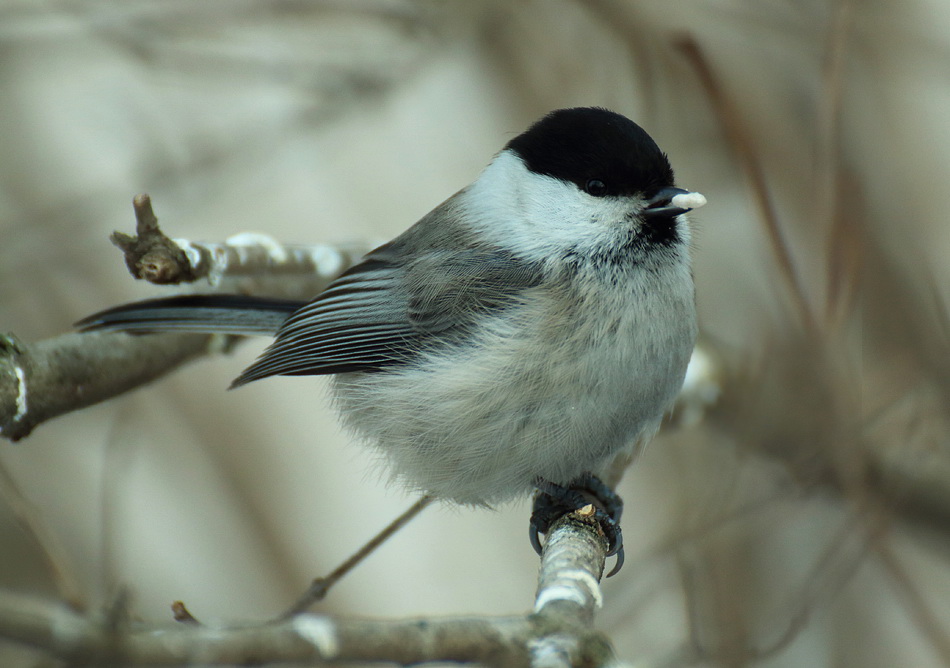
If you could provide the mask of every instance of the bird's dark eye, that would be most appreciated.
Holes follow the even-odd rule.
[[[591,179],[586,182],[584,190],[589,194],[596,197],[602,197],[607,195],[607,186],[603,181],[596,179]]]

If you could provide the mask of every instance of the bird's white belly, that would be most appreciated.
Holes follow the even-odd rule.
[[[653,321],[645,322],[643,310],[594,300],[579,306],[573,303],[571,317],[558,312],[549,299],[539,299],[497,317],[465,346],[427,354],[425,362],[371,374],[343,374],[334,382],[335,395],[346,424],[385,455],[396,477],[426,492],[462,503],[493,504],[530,491],[538,477],[565,484],[587,471],[595,473],[619,451],[655,431],[664,412],[679,389],[692,345],[694,323],[678,314],[647,314]],[[534,316],[523,308],[540,310]]]

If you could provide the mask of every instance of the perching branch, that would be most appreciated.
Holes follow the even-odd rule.
[[[39,649],[61,660],[131,666],[162,665],[206,665],[308,662],[313,665],[361,661],[403,665],[449,661],[505,667],[609,666],[614,660],[607,638],[591,629],[594,614],[601,604],[600,581],[607,545],[593,516],[582,511],[564,517],[553,526],[543,552],[534,612],[518,616],[393,620],[358,620],[303,613],[286,620],[250,626],[220,627],[191,624],[160,626],[137,625],[110,630],[95,620],[58,605],[10,594],[0,595],[0,637]]]

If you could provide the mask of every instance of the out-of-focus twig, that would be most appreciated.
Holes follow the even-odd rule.
[[[65,550],[54,533],[49,530],[40,513],[21,491],[14,478],[4,466],[0,464],[0,495],[21,526],[36,542],[40,549],[42,556],[62,598],[73,610],[83,610],[85,606],[84,596],[72,570],[70,561]]]
[[[935,651],[941,658],[942,665],[950,665],[950,638],[942,621],[938,619],[931,605],[927,603],[911,576],[905,569],[888,543],[883,540],[874,545],[876,554],[896,585],[902,601],[918,626],[930,641]]]
[[[813,186],[817,220],[825,221],[828,232],[828,249],[825,316],[827,322],[839,321],[849,304],[845,298],[853,290],[858,271],[860,230],[856,220],[863,212],[855,212],[854,194],[860,189],[859,184],[850,182],[842,171],[840,161],[841,143],[840,130],[842,97],[845,79],[846,58],[853,20],[854,0],[837,0],[832,23],[829,27],[823,71],[823,88],[818,116],[816,179]]]
[[[174,601],[171,607],[174,620],[181,623],[195,625],[200,625],[199,620],[193,616],[182,601]]]
[[[746,129],[741,114],[723,88],[698,42],[690,36],[683,36],[677,40],[676,45],[693,67],[713,106],[736,156],[750,183],[752,196],[757,205],[782,276],[786,282],[800,319],[809,332],[818,332],[818,325],[805,289],[781,226],[775,205],[770,195],[765,173],[759,161],[753,142]]]

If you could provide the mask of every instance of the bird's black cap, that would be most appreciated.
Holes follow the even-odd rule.
[[[505,148],[516,153],[531,171],[577,184],[579,188],[586,189],[592,180],[600,181],[606,186],[605,195],[625,195],[638,194],[650,197],[659,190],[674,185],[673,171],[666,156],[647,133],[638,125],[620,114],[601,108],[563,108],[551,112],[508,143]]]

